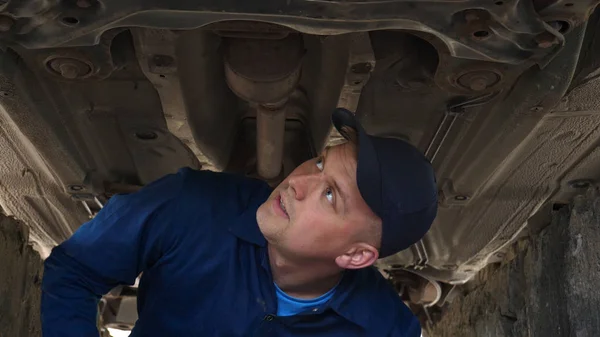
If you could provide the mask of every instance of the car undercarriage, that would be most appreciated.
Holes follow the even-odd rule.
[[[505,247],[530,229],[546,221],[555,205],[568,203],[572,196],[600,179],[600,156],[596,145],[600,135],[600,117],[591,111],[560,109],[565,93],[597,75],[598,56],[596,0],[455,0],[360,0],[214,1],[156,0],[140,2],[8,0],[0,1],[0,37],[3,45],[0,62],[0,209],[30,225],[30,235],[42,257],[101,209],[112,194],[129,192],[182,167],[234,172],[262,179],[275,185],[297,166],[342,138],[331,129],[330,114],[336,106],[355,111],[368,133],[404,139],[421,149],[432,162],[439,183],[439,214],[427,236],[409,249],[379,261],[377,267],[395,283],[401,296],[415,305],[430,306],[443,303],[453,286],[467,282],[482,268],[503,258]]]

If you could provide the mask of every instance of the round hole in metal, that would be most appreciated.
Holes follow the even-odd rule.
[[[487,37],[491,34],[487,31],[483,30],[481,30],[473,32],[473,35],[475,38],[482,39]]]
[[[134,133],[135,137],[140,140],[149,141],[155,140],[158,138],[158,134],[156,132],[150,131],[139,131]]]
[[[74,26],[78,24],[79,23],[79,19],[75,17],[63,17],[61,20],[61,22],[65,25],[70,26]]]

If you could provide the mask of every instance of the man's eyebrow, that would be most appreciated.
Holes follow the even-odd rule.
[[[337,183],[334,177],[331,180],[333,183],[335,190],[338,191],[342,199],[342,213],[345,213],[346,209],[347,201],[347,194],[340,187]],[[325,148],[323,155],[323,169],[325,168],[326,162],[326,158],[330,148],[329,146]]]

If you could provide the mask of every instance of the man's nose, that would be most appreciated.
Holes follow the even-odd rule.
[[[319,172],[312,174],[307,174],[299,175],[292,177],[288,180],[289,187],[292,189],[293,195],[297,200],[303,200],[309,193],[316,186],[320,183],[321,179]]]

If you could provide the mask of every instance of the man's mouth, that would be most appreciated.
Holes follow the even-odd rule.
[[[286,218],[289,218],[283,199],[281,195],[279,195],[274,201],[275,203],[274,207],[275,206],[277,213],[281,213],[279,214]]]

